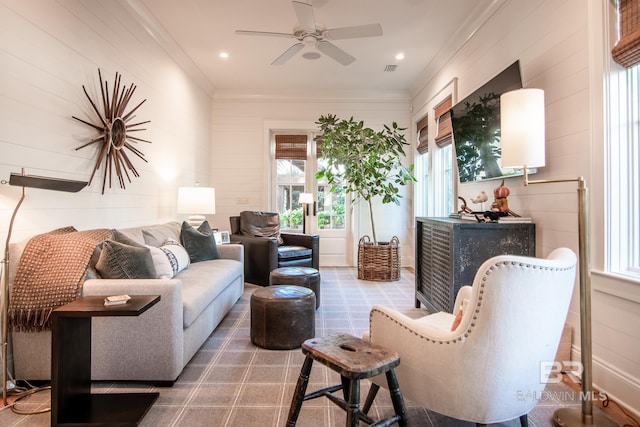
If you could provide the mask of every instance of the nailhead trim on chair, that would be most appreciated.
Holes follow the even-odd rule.
[[[555,271],[566,271],[575,268],[575,267],[556,268],[537,266],[525,263],[512,261],[502,261],[496,263],[488,268],[481,279],[478,301],[476,305],[475,315],[473,317],[469,329],[463,334],[451,340],[434,340],[421,335],[402,324],[385,313],[379,312],[411,333],[425,340],[440,344],[449,344],[458,342],[462,342],[462,338],[468,337],[475,325],[473,321],[477,320],[477,315],[480,311],[481,302],[483,297],[485,282],[494,269],[502,266],[517,265],[521,267]],[[370,332],[371,330],[371,313],[370,315]]]

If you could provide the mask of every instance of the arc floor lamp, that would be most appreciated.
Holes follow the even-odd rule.
[[[0,183],[22,187],[22,193],[20,198],[14,209],[10,222],[7,234],[1,278],[2,279],[1,296],[2,336],[2,393],[3,405],[7,406],[8,370],[7,352],[8,346],[8,313],[9,305],[8,280],[10,260],[9,257],[9,246],[14,222],[18,211],[26,195],[25,188],[34,188],[67,192],[78,192],[87,185],[87,182],[46,177],[29,175],[24,175],[24,168],[20,174],[11,173],[9,181],[4,180]]]
[[[560,408],[554,414],[554,423],[559,427],[582,426],[617,426],[618,424],[597,408],[593,408],[592,375],[591,297],[589,212],[588,199],[588,189],[583,177],[563,179],[537,180],[532,181],[528,179],[528,168],[545,166],[545,129],[544,90],[525,88],[504,93],[501,97],[501,146],[503,167],[523,169],[524,185],[548,183],[578,182],[578,222],[579,256],[580,308],[581,358],[583,370],[582,376],[581,411],[577,408]]]

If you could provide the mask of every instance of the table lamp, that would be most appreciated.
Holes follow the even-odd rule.
[[[197,185],[193,187],[179,187],[178,191],[177,208],[177,213],[182,214],[189,214],[188,223],[196,228],[202,224],[206,219],[204,215],[209,214],[215,214],[215,189],[210,187],[201,187]]]

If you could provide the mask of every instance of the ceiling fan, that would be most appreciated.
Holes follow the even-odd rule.
[[[331,29],[327,29],[316,24],[312,5],[299,1],[292,1],[298,24],[294,29],[293,33],[286,33],[244,30],[236,30],[236,34],[243,35],[271,36],[293,38],[299,40],[271,63],[271,65],[283,65],[306,46],[312,46],[334,60],[345,66],[351,64],[355,58],[328,40],[334,40],[380,36],[383,32],[380,23]],[[307,52],[302,55],[307,59],[316,59],[321,56],[316,52]]]

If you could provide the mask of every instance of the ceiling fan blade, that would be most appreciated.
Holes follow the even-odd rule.
[[[383,33],[381,25],[376,23],[377,24],[371,24],[332,29],[329,29],[323,32],[323,36],[333,40],[368,37],[382,36]]]
[[[291,38],[295,37],[294,35],[289,33],[269,32],[260,31],[242,30],[237,30],[234,32],[238,35],[262,36],[266,36],[283,37]]]
[[[297,1],[292,1],[295,13],[297,17],[299,25],[302,29],[314,32],[316,31],[316,27],[313,9],[311,5],[303,2]]]
[[[316,48],[328,56],[345,66],[351,64],[355,59],[355,58],[336,46],[329,42],[325,41],[321,41],[316,44]]]
[[[288,49],[281,55],[272,62],[271,65],[282,65],[285,63],[294,56],[299,51],[303,48],[304,48],[304,44],[302,43],[296,43]]]

